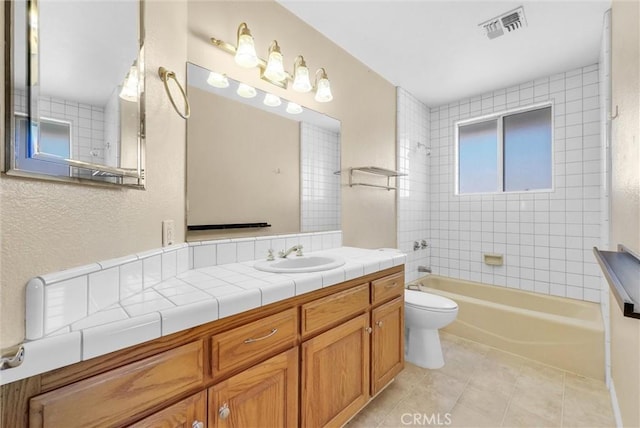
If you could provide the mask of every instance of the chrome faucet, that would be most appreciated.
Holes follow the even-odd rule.
[[[285,258],[293,252],[296,251],[296,256],[303,256],[302,249],[303,251],[303,246],[301,245],[296,245],[285,251],[283,250],[282,249],[279,253],[279,257],[281,258]]]
[[[418,266],[418,272],[427,273],[432,273],[432,271],[430,267],[420,266]]]

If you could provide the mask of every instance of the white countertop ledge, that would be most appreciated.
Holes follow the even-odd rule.
[[[22,365],[0,372],[0,384],[8,383],[99,356],[233,315],[396,266],[404,264],[406,260],[405,254],[398,252],[342,247],[305,254],[335,256],[345,259],[345,265],[334,269],[310,273],[270,273],[257,270],[253,266],[257,260],[187,270],[169,279],[160,282],[71,324],[56,332],[39,339],[24,342],[25,359]]]

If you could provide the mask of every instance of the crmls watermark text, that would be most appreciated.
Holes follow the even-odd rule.
[[[452,423],[451,414],[447,413],[442,414],[440,413],[433,413],[429,414],[423,413],[404,413],[401,417],[401,423],[406,426],[412,425],[417,426],[447,426]]]

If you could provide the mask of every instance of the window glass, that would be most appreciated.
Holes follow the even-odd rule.
[[[551,107],[505,116],[503,124],[504,142],[504,191],[524,191],[538,189],[550,189],[552,185],[552,156],[551,141],[552,137],[551,124]]]
[[[497,119],[468,125],[460,126],[458,130],[459,193],[496,192],[498,184],[498,163]]]

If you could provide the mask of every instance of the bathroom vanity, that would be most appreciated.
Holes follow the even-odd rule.
[[[194,428],[263,426],[267,427],[306,427],[339,426],[345,423],[390,382],[404,368],[404,265],[399,264],[213,321],[113,352],[3,385],[3,413],[2,426],[21,427],[189,426]]]

